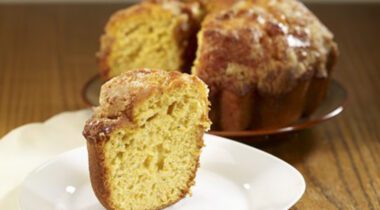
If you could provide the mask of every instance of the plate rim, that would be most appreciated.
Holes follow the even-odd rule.
[[[205,133],[203,139],[209,138],[209,141],[216,141],[211,139],[216,137],[216,140],[222,142],[240,147],[247,149],[252,150],[261,155],[280,163],[285,166],[290,170],[292,170],[297,177],[301,182],[300,190],[296,194],[293,199],[290,200],[289,203],[284,206],[284,209],[289,209],[293,206],[298,202],[299,202],[305,193],[306,189],[306,183],[305,179],[299,170],[289,163],[269,153],[252,146],[250,146],[240,142],[234,140],[219,136]],[[23,210],[22,206],[22,198],[26,191],[25,184],[28,179],[49,165],[61,159],[65,156],[68,156],[69,154],[78,152],[82,150],[86,153],[87,152],[86,145],[84,145],[66,151],[59,154],[46,161],[28,173],[20,184],[18,189],[19,191],[17,201],[17,205],[20,210]],[[205,142],[206,147],[207,146],[207,142]]]

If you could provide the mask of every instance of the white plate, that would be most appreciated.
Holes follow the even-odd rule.
[[[78,111],[61,113],[54,116],[44,122],[33,123],[21,126],[11,131],[0,139],[0,210],[15,210],[19,209],[18,204],[19,185],[30,172],[43,163],[56,156],[62,153],[85,145],[85,140],[81,133],[85,122],[91,115],[91,111],[88,109]],[[38,210],[45,210],[43,209],[35,209]]]
[[[0,139],[0,210],[19,210],[19,197],[23,209],[44,210],[49,210],[49,207],[41,206],[24,206],[28,201],[20,197],[20,184],[30,174],[25,184],[42,174],[53,170],[49,176],[43,178],[42,184],[37,187],[36,193],[48,193],[48,197],[33,197],[33,205],[45,203],[50,206],[60,207],[56,201],[70,202],[70,210],[76,210],[74,205],[99,205],[93,196],[92,191],[88,183],[88,177],[86,166],[86,158],[80,154],[80,149],[63,155],[44,165],[30,175],[31,171],[38,166],[61,153],[85,145],[85,141],[81,133],[84,123],[92,115],[89,109],[72,112],[67,112],[56,115],[44,122],[25,125],[15,129]],[[197,184],[193,191],[193,197],[187,198],[176,205],[174,209],[184,209],[191,206],[193,210],[204,209],[194,205],[208,204],[213,206],[204,208],[210,210],[220,208],[212,202],[221,205],[229,202],[234,205],[232,209],[239,209],[241,205],[251,205],[251,209],[283,209],[288,208],[296,202],[304,191],[305,185],[302,176],[292,167],[280,160],[251,147],[212,136],[206,136],[207,145],[202,156],[202,165],[197,178]],[[27,185],[22,184],[23,197],[28,191]],[[76,161],[65,161],[65,157],[70,157]],[[95,206],[88,206],[88,209],[96,210]],[[64,162],[66,165],[56,165]],[[76,152],[79,157],[74,158]],[[78,203],[81,199],[86,201]],[[74,154],[72,158],[70,154]]]
[[[220,137],[209,135],[205,135],[206,146],[203,151],[201,158],[201,165],[196,178],[196,184],[192,191],[194,196],[184,199],[168,209],[173,210],[230,210],[234,209],[241,210],[273,210],[288,209],[298,201],[304,192],[305,188],[305,183],[301,174],[290,165],[279,159],[257,149]],[[19,202],[21,210],[48,210],[52,209],[61,210],[95,210],[103,208],[94,195],[90,185],[86,149],[82,147],[65,153],[39,167],[26,178],[21,187]]]

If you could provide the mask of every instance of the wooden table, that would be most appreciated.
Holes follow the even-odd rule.
[[[349,105],[342,115],[330,121],[309,130],[289,135],[275,136],[273,141],[255,146],[270,152],[295,166],[304,175],[307,185],[306,193],[293,209],[380,209],[380,40],[380,5],[353,4],[349,5],[327,4],[308,5],[335,34],[340,47],[341,57],[334,77],[349,90]],[[114,11],[125,6],[121,4],[85,4],[58,4],[54,5],[0,5],[0,136],[20,125],[31,122],[44,120],[53,115],[63,111],[85,108],[80,96],[81,86],[97,71],[94,54],[98,48],[98,39],[107,18]]]

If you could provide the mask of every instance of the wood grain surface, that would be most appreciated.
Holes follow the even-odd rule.
[[[374,4],[310,4],[308,5],[335,34],[340,47],[341,55],[334,77],[346,87],[349,93],[349,103],[347,109],[338,117],[314,128],[296,133],[271,137],[270,141],[256,146],[283,159],[299,169],[306,179],[307,187],[306,194],[292,209],[380,209],[380,40],[380,5]],[[0,136],[20,125],[31,122],[44,120],[53,115],[63,111],[85,108],[80,96],[80,90],[85,81],[97,72],[94,54],[98,47],[98,39],[107,18],[114,10],[127,6],[122,4],[82,4],[21,5],[0,5]],[[242,139],[249,143],[249,139]]]

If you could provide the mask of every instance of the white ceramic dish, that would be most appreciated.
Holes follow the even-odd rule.
[[[0,210],[18,210],[18,206],[19,186],[27,175],[38,166],[59,154],[75,148],[80,147],[85,145],[85,141],[81,133],[84,123],[91,115],[91,111],[87,109],[78,111],[61,113],[54,116],[44,122],[33,123],[22,126],[11,131],[0,139]],[[44,209],[35,209],[38,210],[46,210]]]
[[[90,110],[72,111],[59,114],[42,123],[34,123],[22,126],[5,135],[0,141],[0,210],[11,210],[24,209],[43,210],[55,209],[59,210],[68,209],[72,210],[87,209],[95,210],[102,208],[95,198],[90,187],[88,178],[86,154],[83,148],[85,141],[81,133],[84,123],[92,115]],[[286,209],[293,205],[302,195],[305,189],[305,184],[302,176],[293,168],[284,162],[266,153],[245,145],[213,136],[206,135],[207,146],[204,150],[201,160],[202,164],[197,177],[197,183],[193,190],[193,197],[185,199],[169,209],[214,210],[212,209]],[[24,196],[36,196],[27,198]]]
[[[229,210],[233,209],[244,210],[273,210],[288,209],[300,199],[305,189],[305,183],[301,174],[288,164],[268,154],[254,148],[236,142],[212,135],[205,135],[206,146],[201,157],[201,166],[197,175],[192,197],[188,197],[167,209],[176,210]],[[46,163],[34,171],[26,178],[21,187],[20,198],[20,210],[52,209],[63,210],[92,210],[103,209],[101,205],[97,200],[92,191],[89,179],[86,148],[82,147],[65,153]]]

